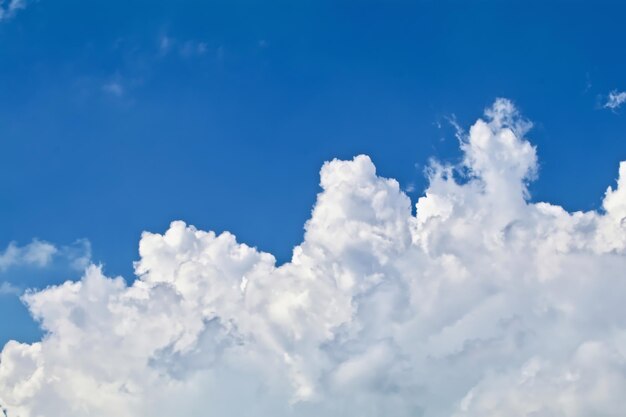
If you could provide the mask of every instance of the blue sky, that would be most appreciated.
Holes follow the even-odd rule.
[[[0,407],[10,415],[63,417],[206,415],[339,416],[364,416],[483,417],[489,415],[625,415],[626,323],[623,318],[626,260],[626,162],[626,96],[625,1],[345,1],[341,0],[239,1],[0,0],[0,349]],[[433,159],[457,168],[452,179],[430,164]],[[235,243],[227,233],[217,237],[197,230],[229,231],[256,250]],[[30,315],[26,303],[47,329],[47,337]],[[536,170],[539,178],[528,185],[529,201],[525,201],[526,182]],[[521,117],[534,123],[526,133]],[[134,264],[142,274],[134,286]]]
[[[172,220],[180,219],[206,230],[231,231],[241,240],[276,255],[280,263],[289,260],[293,246],[300,242],[319,188],[319,168],[325,160],[369,154],[381,175],[396,178],[415,202],[426,185],[423,169],[431,157],[453,162],[461,158],[451,118],[468,127],[496,97],[509,97],[535,125],[530,135],[540,157],[539,180],[530,187],[533,201],[549,200],[570,210],[598,209],[607,186],[615,181],[618,162],[626,156],[626,110],[603,108],[610,92],[626,89],[626,55],[622,25],[626,6],[619,2],[564,2],[297,1],[274,2],[208,1],[98,1],[30,0],[0,20],[0,249],[14,242],[23,247],[35,238],[70,248],[81,238],[91,242],[91,260],[103,263],[106,273],[132,279],[132,262],[138,259],[137,243],[142,231],[163,232]],[[0,271],[0,278],[18,287],[42,286],[81,276],[79,271],[60,262],[53,268],[24,265]],[[17,319],[1,320],[0,342],[13,338],[30,341],[38,335],[16,296],[10,292],[1,296],[1,315]]]

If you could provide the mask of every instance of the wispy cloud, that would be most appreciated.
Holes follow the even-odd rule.
[[[12,18],[18,11],[25,8],[27,4],[27,0],[11,0],[7,2],[0,0],[0,21]]]
[[[106,93],[113,96],[118,97],[122,97],[126,91],[120,81],[111,81],[106,83],[102,86],[102,90]]]
[[[57,262],[61,262],[76,270],[82,270],[88,266],[91,261],[91,243],[86,239],[80,239],[70,245],[58,246],[42,240],[34,239],[31,243],[21,246],[14,242],[9,243],[5,250],[0,251],[0,273],[5,272],[12,268],[26,267],[39,269],[48,267]]]
[[[174,42],[170,37],[166,35],[162,35],[159,40],[159,49],[162,54],[167,54],[169,51],[171,47]]]
[[[58,253],[58,249],[52,244],[44,241],[35,240],[24,246],[19,246],[14,242],[9,243],[8,247],[2,252],[0,252],[0,272],[11,267],[27,265],[38,267],[44,267],[51,262],[54,255]]]
[[[22,292],[22,290],[16,286],[8,282],[4,282],[0,283],[0,295],[20,295]]]
[[[177,54],[184,58],[189,58],[202,56],[206,54],[208,50],[208,44],[205,42],[191,39],[183,40],[167,35],[161,35],[158,42],[159,54],[161,56],[165,56],[172,53]]]
[[[626,102],[626,91],[617,92],[619,91],[613,89],[609,94],[605,103],[603,107],[608,109],[615,110],[622,106],[623,103]]]
[[[191,41],[186,41],[180,46],[179,51],[182,56],[185,57],[199,56],[204,55],[207,51],[207,44],[203,42]]]
[[[58,246],[48,242],[35,239],[31,242],[21,246],[14,242],[9,243],[5,249],[0,252],[0,295],[22,295],[24,290],[32,285],[34,277],[51,274],[74,274],[85,270],[91,263],[91,242],[86,239],[80,239],[69,245]],[[24,281],[25,273],[29,278]]]

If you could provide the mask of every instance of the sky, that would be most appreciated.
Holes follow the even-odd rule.
[[[617,186],[626,152],[626,61],[623,28],[626,5],[617,1],[151,1],[5,0],[0,3],[0,347],[6,343],[0,367],[0,404],[11,417],[60,416],[157,416],[182,406],[175,401],[154,405],[164,395],[179,395],[190,417],[215,402],[214,415],[250,415],[253,410],[232,400],[239,394],[270,416],[344,415],[351,403],[355,415],[491,416],[561,415],[624,415],[616,394],[605,386],[626,387],[626,323],[618,318],[624,289],[626,184]],[[521,375],[534,380],[528,387],[506,390]],[[97,368],[104,352],[112,352],[108,369]],[[73,381],[67,391],[55,384],[56,377]],[[95,389],[105,391],[106,405],[94,397]],[[556,348],[547,341],[557,333],[561,338]],[[85,356],[83,360],[68,360],[67,352]],[[485,377],[472,361],[491,371]]]

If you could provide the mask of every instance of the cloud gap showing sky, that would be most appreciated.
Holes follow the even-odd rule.
[[[538,175],[537,149],[525,138],[532,124],[522,118],[511,101],[498,98],[459,140],[463,158],[458,167],[434,161],[428,169],[429,184],[412,213],[410,200],[395,180],[379,177],[369,156],[326,162],[321,170],[321,190],[306,226],[303,242],[294,248],[291,261],[277,267],[274,256],[238,242],[233,234],[205,232],[176,220],[164,234],[144,233],[139,244],[140,260],[134,265],[138,278],[130,286],[122,277],[107,277],[97,265],[88,266],[81,280],[26,293],[22,298],[47,334],[37,344],[7,343],[0,357],[0,405],[9,417],[272,416],[422,416],[426,417],[619,416],[626,414],[626,318],[623,313],[626,278],[626,162],[620,163],[617,184],[608,185],[600,211],[570,212],[548,202],[531,202],[527,187]]]

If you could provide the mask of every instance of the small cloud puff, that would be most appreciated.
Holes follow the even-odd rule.
[[[411,201],[395,180],[379,176],[370,158],[362,154],[349,161],[333,160],[321,167],[321,191],[306,227],[303,242],[294,249],[292,261],[277,267],[274,256],[238,242],[231,233],[204,232],[177,220],[164,234],[144,233],[139,244],[140,259],[134,267],[138,278],[130,285],[121,278],[106,277],[97,266],[90,266],[81,280],[25,294],[24,300],[47,334],[38,344],[8,343],[0,356],[0,405],[10,416],[137,417],[250,415],[288,417],[338,416],[459,417],[626,415],[626,319],[623,313],[626,279],[626,161],[621,164],[617,186],[607,188],[602,212],[569,212],[554,204],[529,202],[527,184],[537,173],[537,151],[524,136],[530,126],[508,100],[498,100],[460,139],[464,156],[460,168],[434,163],[429,171],[429,184],[412,215]],[[453,169],[467,174],[458,182]]]
[[[11,267],[29,265],[40,267],[44,267],[50,263],[53,257],[59,251],[53,244],[38,240],[34,240],[30,243],[21,247],[14,242],[9,243],[8,247],[4,251],[0,252],[0,271],[3,271]]]
[[[83,272],[91,263],[91,243],[85,239],[78,240],[71,245],[57,246],[51,243],[35,239],[29,244],[21,246],[14,242],[9,243],[5,250],[0,251],[0,295],[21,295],[27,287],[32,285],[33,279],[44,274],[54,274],[72,272]]]
[[[614,90],[609,93],[606,103],[604,104],[604,108],[609,108],[607,109],[615,110],[619,108],[626,100],[626,92],[619,92],[616,90]]]
[[[35,239],[30,243],[21,247],[15,242],[11,242],[4,251],[0,251],[0,273],[8,270],[12,268],[24,267],[45,268],[52,265],[56,258],[61,258],[74,269],[79,270],[84,270],[91,262],[91,243],[86,239],[80,239],[69,245],[58,247],[51,243]]]

